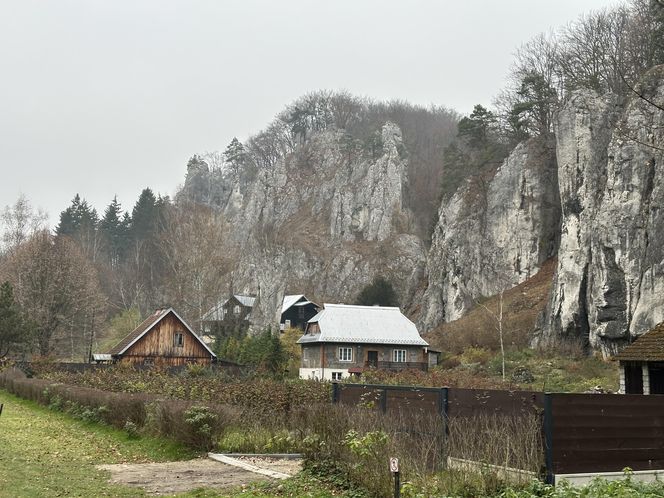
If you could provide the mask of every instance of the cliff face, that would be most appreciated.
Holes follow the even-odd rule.
[[[664,222],[662,207],[664,188],[663,176],[664,112],[649,102],[664,102],[664,67],[659,66],[647,74],[638,89],[646,99],[633,95],[621,113],[612,99],[601,99],[589,93],[578,93],[559,115],[557,134],[560,188],[563,208],[563,219],[557,273],[549,304],[537,331],[536,341],[547,341],[557,337],[579,337],[605,354],[610,354],[636,335],[644,332],[664,319],[664,251],[662,229]]]
[[[557,172],[553,142],[543,138],[536,138],[523,143],[516,147],[497,171],[468,180],[440,209],[427,260],[427,287],[424,293],[420,325],[423,330],[431,329],[443,321],[457,320],[474,305],[477,298],[494,294],[518,284],[536,273],[543,262],[554,254],[557,248],[560,206],[556,188]]]
[[[363,287],[379,274],[388,277],[402,298],[411,296],[421,277],[425,260],[423,244],[416,235],[410,211],[403,204],[403,189],[407,182],[407,162],[400,129],[394,123],[386,122],[380,130],[380,149],[373,154],[347,153],[343,147],[343,133],[332,129],[318,133],[292,151],[278,156],[271,164],[248,170],[226,170],[217,175],[211,175],[218,201],[216,205],[232,228],[230,234],[239,249],[229,291],[258,294],[260,299],[251,319],[258,328],[275,323],[284,293],[303,293],[320,300],[351,302]]]
[[[388,119],[360,150],[348,140],[347,132],[334,128],[319,130],[297,144],[275,149],[270,143],[254,142],[254,162],[242,169],[225,169],[205,177],[188,177],[184,193],[198,185],[213,185],[207,201],[221,211],[233,229],[229,235],[240,249],[228,291],[256,293],[261,297],[253,319],[259,326],[274,323],[283,294],[304,292],[320,300],[350,302],[375,275],[385,275],[395,286],[404,309],[417,320],[422,333],[463,316],[481,296],[490,296],[521,283],[538,272],[545,261],[556,256],[556,269],[546,309],[539,318],[533,342],[554,342],[560,338],[575,338],[607,354],[664,319],[664,111],[649,102],[664,103],[664,66],[649,72],[638,87],[644,98],[634,95],[627,102],[586,91],[575,92],[558,114],[554,137],[536,137],[517,146],[498,169],[466,180],[451,198],[441,202],[428,253],[403,196],[408,189],[409,154],[399,127]]]
[[[591,239],[595,231],[594,222],[599,205],[599,201],[606,186],[607,147],[611,138],[613,122],[617,111],[616,105],[613,98],[602,99],[590,91],[576,93],[558,114],[556,126],[556,141],[558,172],[558,186],[561,200],[562,214],[560,242],[557,267],[545,317],[541,318],[547,331],[545,336],[588,337],[589,332],[587,292],[591,258]]]

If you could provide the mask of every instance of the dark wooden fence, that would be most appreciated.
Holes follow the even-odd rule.
[[[664,469],[664,396],[656,395],[576,394],[547,394],[550,431],[550,465],[555,473],[619,471],[627,467],[633,470],[647,470]]]
[[[437,412],[447,420],[457,417],[470,418],[486,414],[519,415],[535,414],[540,417],[545,467],[541,471],[547,482],[554,482],[555,474],[562,474],[622,471],[626,467],[636,470],[651,470],[664,469],[664,395],[576,394],[446,388],[433,388],[352,384],[333,384],[333,402],[373,407],[387,413],[394,411],[416,411]]]

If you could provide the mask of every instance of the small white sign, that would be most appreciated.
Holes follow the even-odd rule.
[[[390,467],[390,471],[393,473],[399,472],[399,462],[398,458],[391,457],[389,463]]]

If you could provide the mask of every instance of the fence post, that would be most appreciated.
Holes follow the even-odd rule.
[[[555,477],[553,465],[553,425],[552,402],[553,398],[551,393],[544,393],[544,418],[543,422],[544,438],[545,464],[545,483],[552,485],[555,483]]]
[[[382,393],[381,400],[381,409],[383,413],[386,413],[387,409],[387,388],[383,388]]]
[[[340,388],[338,382],[337,384],[336,382],[332,384],[332,403],[336,405],[339,401]]]
[[[442,424],[441,438],[442,444],[442,469],[447,468],[447,449],[449,430],[448,424],[449,406],[449,387],[442,387],[439,392],[439,412]]]

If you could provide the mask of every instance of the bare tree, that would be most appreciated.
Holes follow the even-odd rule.
[[[502,381],[505,382],[506,378],[505,356],[503,323],[504,290],[500,290],[499,296],[498,311],[494,312],[483,303],[477,302],[495,321],[495,326],[499,336],[499,340],[501,356],[501,365]]]
[[[45,355],[55,352],[60,355],[66,352],[72,356],[76,353],[85,352],[89,334],[94,333],[95,319],[102,315],[103,299],[98,284],[95,270],[81,252],[77,245],[67,237],[55,237],[46,231],[41,231],[19,246],[7,260],[0,269],[0,274],[13,285],[16,299],[29,317],[36,325],[36,336],[39,353]]]
[[[171,303],[181,309],[185,316],[200,323],[202,316],[220,297],[226,289],[225,277],[231,269],[232,254],[233,250],[226,236],[228,228],[224,221],[210,209],[202,206],[190,204],[182,204],[175,207],[169,214],[167,221],[167,228],[163,235],[163,244],[168,273],[165,284],[165,291]]]
[[[25,195],[21,194],[12,206],[6,206],[1,216],[3,227],[2,241],[6,251],[12,252],[32,235],[45,228],[46,223],[48,216],[43,210],[39,209],[35,210]]]

